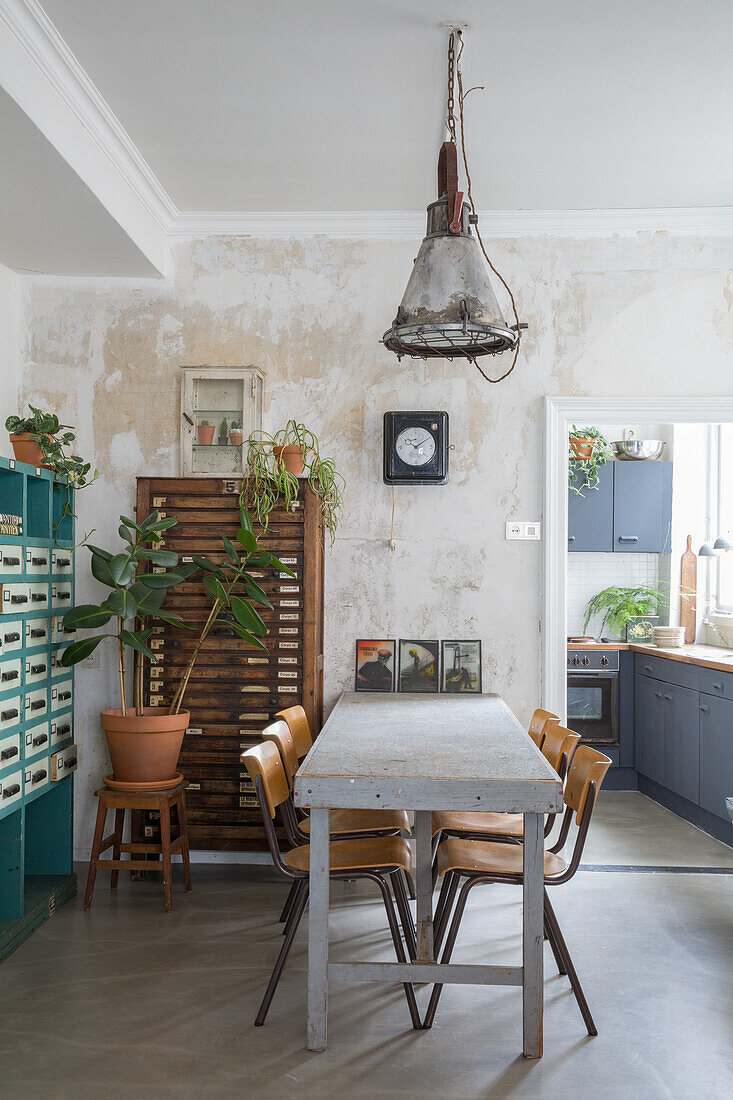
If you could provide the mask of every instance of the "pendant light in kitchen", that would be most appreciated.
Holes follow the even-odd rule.
[[[463,111],[465,99],[472,89],[464,92],[460,62],[463,46],[461,31],[456,29],[450,32],[448,55],[447,139],[442,145],[438,161],[438,199],[427,207],[427,230],[415,260],[412,272],[392,326],[383,336],[383,345],[399,357],[469,359],[488,382],[499,382],[513,371],[518,357],[522,328],[511,289],[489,259],[478,228],[478,216],[473,202],[466,150]],[[480,356],[498,354],[513,350],[512,366],[496,379],[486,374],[477,361]],[[490,281],[489,269],[494,273],[509,294],[514,315],[514,324],[506,323]],[[458,113],[468,202],[464,202],[464,193],[458,189],[458,160],[454,106],[456,80],[458,87]],[[456,42],[460,44],[457,57],[455,52]]]

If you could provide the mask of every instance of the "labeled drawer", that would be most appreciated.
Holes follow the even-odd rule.
[[[0,574],[23,574],[23,550],[21,546],[5,544],[0,544]]]
[[[53,573],[62,575],[73,573],[73,556],[70,550],[57,549],[52,550],[52,569]]]
[[[733,673],[728,673],[705,668],[700,668],[700,673],[699,690],[704,693],[729,700],[733,700]]]
[[[29,599],[28,610],[39,611],[46,611],[49,606],[49,585],[45,582],[38,581],[28,584]]]
[[[26,649],[30,649],[36,647],[46,647],[50,640],[50,627],[48,619],[30,619],[25,624]]]
[[[23,699],[22,695],[17,695],[9,698],[5,698],[0,701],[0,730],[6,729],[19,724],[23,717]]]
[[[18,689],[21,685],[22,658],[15,658],[6,660],[0,663],[0,692],[5,692],[14,688]]]
[[[30,610],[30,602],[29,585],[22,583],[2,583],[0,587],[2,594],[2,614],[6,615]]]
[[[55,582],[52,586],[52,607],[65,610],[72,606],[72,583],[70,582]]]
[[[24,759],[27,760],[41,753],[48,753],[50,746],[50,724],[45,722],[30,728],[25,731],[24,738],[25,745],[24,750]]]
[[[26,693],[25,698],[24,711],[26,720],[39,719],[45,717],[48,713],[48,707],[47,692],[45,688]]]
[[[52,642],[70,642],[76,640],[76,628],[72,627],[65,627],[63,623],[63,615],[57,614],[51,620],[51,638]]]
[[[649,656],[636,653],[636,672],[641,675],[649,676],[662,681],[693,689],[698,689],[700,668],[677,660]]]
[[[52,748],[72,739],[73,735],[73,720],[70,714],[56,719],[52,719],[50,726],[50,743]]]
[[[26,685],[43,682],[50,674],[51,659],[47,652],[27,657],[25,664],[25,681]]]
[[[51,692],[51,708],[52,712],[59,711],[71,707],[73,702],[73,681],[70,679],[59,682],[52,687]]]
[[[58,647],[52,652],[50,660],[51,666],[51,674],[53,678],[61,676],[68,676],[70,668],[62,663],[62,657],[65,647]]]
[[[3,621],[0,625],[0,655],[5,656],[10,653],[21,650],[23,646],[24,626],[22,620],[12,620],[8,621]]]
[[[23,772],[19,770],[0,779],[0,816],[2,816],[13,806],[17,804],[21,800],[23,791]]]
[[[78,765],[78,746],[72,745],[53,754],[50,759],[50,782],[56,782],[62,780],[68,775],[75,771]]]
[[[47,786],[50,782],[50,767],[49,756],[42,757],[28,765],[24,770],[24,780],[26,796]]]
[[[40,574],[45,575],[50,573],[51,561],[51,550],[46,547],[40,547],[28,546],[26,549],[26,574]]]
[[[6,736],[0,735],[0,771],[20,762],[21,757],[21,734],[17,732]]]

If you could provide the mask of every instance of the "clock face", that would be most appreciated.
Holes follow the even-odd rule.
[[[435,453],[436,445],[433,435],[426,429],[420,426],[415,426],[402,430],[397,437],[395,444],[395,450],[400,459],[406,464],[413,467],[419,467],[429,463]]]

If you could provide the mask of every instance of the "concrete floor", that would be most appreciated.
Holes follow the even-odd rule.
[[[160,884],[122,881],[115,897],[100,874],[93,911],[85,914],[78,895],[1,966],[0,1095],[4,1100],[47,1098],[306,1098],[525,1098],[555,1100],[566,1097],[722,1100],[733,1093],[733,852],[637,793],[604,792],[595,815],[584,871],[551,895],[601,1034],[588,1040],[566,978],[559,977],[546,946],[545,1057],[537,1063],[521,1058],[521,991],[510,988],[445,988],[433,1030],[413,1032],[401,988],[331,983],[328,1051],[319,1055],[305,1051],[306,934],[303,924],[264,1029],[254,1029],[252,1021],[281,940],[275,920],[287,888],[265,868],[194,866],[194,892],[186,897],[178,875],[172,914],[163,913]],[[455,961],[517,962],[522,958],[519,890],[493,885],[474,892],[456,948]],[[336,884],[333,890],[332,935],[334,958],[392,958],[381,902],[366,885]],[[653,866],[704,868],[703,873],[647,872]],[[421,987],[417,996],[424,1010],[429,990]]]

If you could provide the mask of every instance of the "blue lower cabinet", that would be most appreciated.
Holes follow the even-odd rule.
[[[699,693],[687,688],[666,684],[663,690],[664,708],[664,786],[694,804],[699,804],[700,788],[700,764]]]
[[[663,690],[670,686],[646,676],[636,675],[635,721],[635,766],[637,771],[661,786],[665,786],[665,739],[664,720],[665,716]]]
[[[716,816],[727,819],[725,798],[733,795],[733,701],[700,694],[699,700],[700,756],[699,791],[700,805]]]

